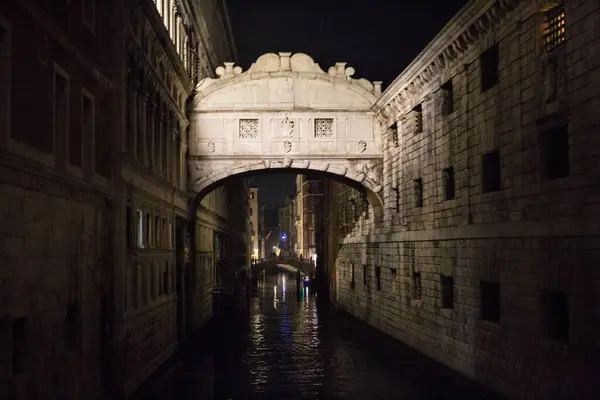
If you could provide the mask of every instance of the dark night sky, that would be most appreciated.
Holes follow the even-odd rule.
[[[227,0],[235,40],[240,64],[245,70],[261,55],[268,52],[302,52],[311,56],[325,71],[336,62],[345,62],[356,69],[355,77],[383,81],[384,88],[390,84],[451,18],[468,1],[464,0],[427,1],[401,0]],[[268,208],[282,203],[285,195],[294,191],[294,175],[270,175],[254,176],[253,180],[260,189],[260,199]]]

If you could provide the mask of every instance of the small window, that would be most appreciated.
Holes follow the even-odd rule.
[[[546,12],[546,26],[544,32],[544,42],[546,51],[551,52],[558,48],[563,46],[565,42],[566,36],[565,16],[564,5],[560,5]]]
[[[381,267],[377,266],[375,268],[376,286],[377,290],[381,290]]]
[[[480,57],[481,88],[481,92],[485,92],[495,86],[499,81],[499,49],[498,44],[494,44],[482,53]]]
[[[250,200],[253,200],[255,196],[254,192],[251,192],[250,195]]]
[[[413,185],[414,203],[415,207],[423,207],[423,182],[422,178],[419,178],[413,181]]]
[[[500,286],[498,282],[480,281],[480,295],[481,319],[483,320],[495,322],[500,322],[500,314],[501,310],[500,305]]]
[[[82,119],[81,123],[82,143],[94,143],[94,149],[102,147],[96,142],[95,133],[95,108],[94,101],[91,95],[85,94],[82,97]],[[81,152],[82,145],[81,143],[79,146]],[[93,162],[89,165],[93,165],[96,163]],[[90,155],[86,155],[86,157]]]
[[[244,139],[253,139],[258,138],[259,134],[259,119],[239,119],[239,138]]]
[[[354,284],[355,282],[355,265],[353,262],[351,265],[351,283]]]
[[[414,271],[412,275],[412,299],[415,300],[420,300],[422,296],[422,292],[421,273],[418,271]]]
[[[27,347],[28,323],[27,318],[24,317],[13,320],[12,327],[12,366],[13,374],[19,374],[27,371]]]
[[[451,79],[441,86],[443,94],[442,115],[450,115],[454,110],[454,100],[453,83]]]
[[[569,139],[567,126],[562,126],[541,133],[542,158],[543,162],[543,175],[544,179],[549,180],[557,179],[567,177],[570,172],[569,147]]]
[[[161,241],[161,234],[162,236],[161,227],[161,219],[159,216],[155,216],[154,221],[154,247],[156,248],[160,248],[163,244]]]
[[[441,287],[441,300],[443,309],[450,309],[454,308],[454,292],[453,277],[441,275],[440,277]]]
[[[53,110],[54,114],[53,117],[54,127],[54,141],[53,148],[56,149],[57,145],[69,137],[69,122],[68,124],[69,116],[69,82],[65,75],[56,71],[54,78],[54,106]]]
[[[334,122],[333,118],[316,118],[314,121],[314,138],[329,138],[333,137],[334,132],[333,131],[334,127],[333,126],[333,122]]]
[[[126,214],[125,218],[126,228],[126,233],[127,249],[132,249],[133,248],[135,232],[134,227],[134,218],[132,206],[128,205],[126,208]]]
[[[367,285],[368,271],[368,267],[369,266],[363,265],[363,284],[366,285]]]
[[[151,214],[147,212],[146,214],[145,235],[145,242],[148,248],[154,247],[153,246],[153,241],[151,227],[152,222],[151,215]]]
[[[76,300],[67,306],[66,327],[67,334],[66,337],[66,345],[67,349],[72,350],[76,348],[79,342],[80,330],[80,308]]]
[[[414,132],[415,134],[422,133],[423,131],[423,122],[422,109],[422,105],[420,104],[413,108],[414,120]]]
[[[394,147],[398,147],[399,146],[398,129],[397,123],[395,123],[390,127],[391,135],[391,139]]]
[[[144,226],[143,211],[139,209],[137,211],[137,247],[141,249],[145,248],[144,243],[144,235],[145,231]]]
[[[400,210],[400,189],[397,187],[392,189],[394,193],[395,209],[398,213]]]
[[[497,191],[501,190],[501,176],[500,159],[500,155],[498,149],[493,151],[482,155],[482,192],[485,193]]]
[[[540,296],[542,316],[542,335],[547,338],[556,341],[568,344],[570,335],[570,318],[568,294],[564,292],[557,292],[542,290]]]
[[[448,167],[442,171],[443,179],[443,186],[444,200],[451,200],[455,198],[455,180],[454,171],[453,167]]]

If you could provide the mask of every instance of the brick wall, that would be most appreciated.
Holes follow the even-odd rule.
[[[2,259],[0,294],[3,316],[0,332],[0,391],[6,399],[15,396],[37,397],[56,396],[78,397],[85,393],[93,398],[101,398],[102,343],[106,343],[105,329],[110,320],[103,310],[102,297],[107,294],[111,271],[106,256],[111,215],[106,209],[104,198],[56,181],[45,180],[44,193],[40,192],[39,177],[2,167],[0,171],[0,218],[2,222],[0,230],[0,252]]]
[[[505,394],[519,398],[596,398],[593,389],[598,372],[598,302],[599,274],[594,266],[600,255],[598,179],[600,152],[597,131],[600,117],[592,112],[600,97],[597,74],[592,72],[600,63],[593,55],[600,44],[600,32],[594,28],[600,17],[598,2],[566,2],[567,37],[562,56],[566,64],[552,94],[544,84],[544,52],[540,42],[540,28],[544,15],[526,11],[535,2],[522,2],[518,13],[484,37],[456,63],[433,80],[439,84],[413,101],[422,107],[423,131],[415,129],[414,110],[398,118],[399,146],[390,143],[386,156],[385,216],[382,225],[364,224],[364,215],[350,225],[350,232],[336,230],[342,244],[336,260],[340,305],[385,332],[449,366]],[[543,135],[560,126],[568,126],[568,173],[561,177],[549,177]],[[499,83],[482,92],[479,55],[495,43],[499,46]],[[484,188],[484,152],[499,151],[499,188]],[[334,198],[331,214],[350,207],[351,190],[332,189],[329,194]],[[454,111],[445,115],[443,108],[445,92],[437,89],[452,78]],[[453,168],[455,191],[448,197],[444,169]],[[422,206],[417,205],[417,179],[422,179]]]

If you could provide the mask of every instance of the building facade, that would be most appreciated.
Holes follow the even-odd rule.
[[[268,236],[268,231],[266,230],[265,223],[265,205],[259,203],[258,225],[259,227],[258,231],[259,243],[259,257],[260,259],[264,258],[268,255],[266,247],[266,243],[268,239],[267,234]]]
[[[345,309],[427,355],[508,396],[531,399],[597,398],[599,315],[593,305],[597,304],[599,283],[593,266],[599,257],[598,180],[599,139],[596,133],[600,118],[596,111],[600,92],[598,57],[592,57],[600,43],[598,26],[599,2],[475,1],[466,5],[401,75],[390,85],[378,101],[381,123],[386,129],[383,168],[383,215],[375,221],[372,204],[365,208],[359,191],[335,183],[327,184],[320,230],[325,231],[323,247],[329,250],[326,267],[331,279],[331,298]]]
[[[249,223],[252,247],[252,259],[256,260],[263,257],[260,256],[260,227],[259,223],[260,221],[259,216],[260,214],[258,197],[259,189],[252,186],[249,190]]]
[[[294,200],[295,196],[288,195],[286,196],[284,205],[278,208],[279,217],[278,217],[281,235],[285,234],[285,238],[282,236],[279,247],[282,254],[288,256],[295,255],[294,251],[296,239],[295,230],[296,232],[295,223],[295,202]]]
[[[217,263],[229,248],[240,249],[246,227],[230,224],[229,216],[247,204],[243,183],[234,183],[211,192],[191,214],[186,164],[187,128],[186,102],[198,80],[211,74],[218,64],[236,58],[223,2],[205,2],[136,0],[117,2],[80,1],[51,3],[20,0],[0,4],[0,126],[2,224],[12,227],[1,240],[7,264],[2,306],[0,357],[7,366],[0,369],[0,396],[10,398],[95,398],[128,395],[177,349],[177,344],[209,317]],[[36,109],[36,117],[31,119],[31,105]],[[33,333],[44,330],[43,339]]]
[[[99,398],[110,371],[110,327],[114,269],[112,255],[113,244],[112,237],[116,220],[113,191],[114,169],[111,161],[114,138],[110,133],[116,84],[112,59],[113,36],[108,28],[112,22],[112,14],[107,4],[99,3],[93,12],[78,2],[76,6],[61,4],[34,6],[30,1],[11,1],[0,4],[0,210],[3,229],[0,240],[2,287],[0,342],[0,398],[17,398],[80,397],[86,388],[96,389],[90,398]]]
[[[297,198],[300,198],[300,207],[296,210],[300,215],[300,227],[297,234],[302,237],[301,244],[298,249],[299,255],[303,258],[315,261],[317,257],[316,232],[316,211],[323,194],[323,183],[322,179],[318,179],[304,175],[298,175],[296,182],[297,190]]]

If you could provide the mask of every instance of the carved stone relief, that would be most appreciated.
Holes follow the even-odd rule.
[[[287,118],[281,121],[281,135],[284,137],[292,137],[292,135],[294,131],[295,125],[295,121],[294,121]]]
[[[285,141],[284,144],[284,150],[287,154],[288,153],[292,150],[292,143],[289,141]]]
[[[361,141],[358,142],[358,149],[360,153],[364,153],[365,152],[367,148],[367,144],[366,142],[361,140]]]
[[[215,142],[211,141],[209,141],[207,145],[207,149],[208,153],[214,153],[215,151]]]
[[[543,104],[549,104],[559,99],[563,88],[564,72],[559,54],[544,54],[541,59],[540,64],[541,89],[542,99],[541,98]]]

